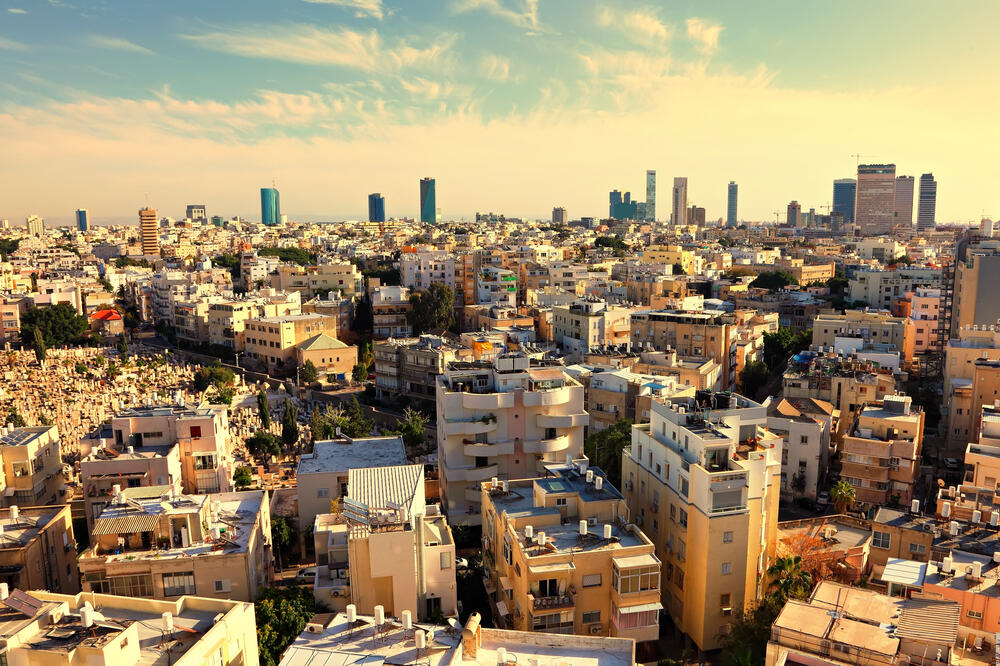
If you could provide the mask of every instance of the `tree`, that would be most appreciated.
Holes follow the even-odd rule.
[[[16,407],[12,407],[7,416],[5,423],[17,428],[28,427],[24,419],[20,414]]]
[[[235,377],[233,370],[223,366],[219,361],[215,361],[212,365],[200,367],[196,372],[194,378],[194,388],[199,391],[206,391],[210,385],[219,388],[233,384]]]
[[[317,261],[316,255],[300,248],[286,247],[262,247],[257,250],[258,255],[263,256],[274,256],[285,262],[295,263],[304,266],[315,265]]]
[[[404,411],[403,419],[398,420],[394,429],[387,432],[387,434],[395,434],[401,436],[405,445],[408,450],[423,447],[425,441],[424,432],[424,427],[428,420],[426,416],[419,411],[407,407]]]
[[[35,330],[40,329],[46,348],[60,347],[79,340],[89,326],[86,318],[78,314],[75,308],[67,303],[59,303],[53,306],[44,308],[30,307],[21,315],[21,339],[25,346],[33,345],[35,341]]]
[[[672,266],[672,275],[685,275],[687,274],[683,267],[681,263],[674,263]]]
[[[411,308],[407,314],[407,321],[412,326],[414,335],[419,335],[424,332],[450,328],[455,323],[454,302],[454,292],[448,285],[441,283],[433,283],[428,290],[421,290],[411,294],[410,299]]]
[[[730,623],[728,631],[723,638],[722,661],[725,666],[763,666],[765,662],[766,650],[771,634],[771,628],[783,605],[773,594],[762,598],[757,605],[745,611],[736,613],[734,620]]]
[[[369,373],[367,364],[359,363],[354,366],[352,370],[352,380],[356,383],[363,383],[367,378]]]
[[[791,356],[809,348],[812,342],[812,330],[805,330],[797,333],[787,327],[782,327],[774,333],[764,333],[764,341],[762,353],[762,359],[774,374],[779,374],[783,372],[788,360]]]
[[[281,439],[286,446],[291,447],[297,443],[299,436],[299,432],[297,420],[297,409],[290,399],[286,398],[284,412],[282,418],[282,430]]]
[[[801,599],[807,597],[812,588],[812,577],[809,572],[805,571],[802,566],[802,557],[798,555],[789,556],[776,558],[773,564],[768,568],[767,572],[771,579],[769,586],[774,592],[776,597],[783,603],[792,597]]]
[[[740,373],[740,385],[742,393],[748,397],[754,398],[765,386],[770,378],[770,371],[766,363],[758,360],[748,363]]]
[[[301,633],[308,621],[317,611],[312,589],[302,586],[292,586],[283,588],[261,588],[260,593],[254,604],[260,662],[261,666],[277,666],[282,654]]]
[[[235,391],[232,387],[226,386],[216,386],[216,391],[213,395],[209,397],[209,402],[212,404],[231,406],[235,395]]]
[[[249,487],[252,483],[252,473],[249,467],[245,466],[239,466],[236,470],[232,479],[238,491]]]
[[[353,396],[351,400],[345,403],[343,414],[344,416],[344,422],[341,426],[341,432],[352,438],[369,437],[374,427],[374,421],[362,408],[358,400],[357,396]]]
[[[120,335],[118,340],[116,344],[116,349],[123,359],[129,357],[129,347],[128,342],[126,337],[124,333]]]
[[[632,422],[629,418],[615,422],[611,427],[592,433],[586,438],[584,450],[586,456],[591,460],[593,464],[606,472],[608,482],[616,488],[621,488],[621,470],[622,450],[631,443],[631,430]]]
[[[363,411],[356,397],[340,406],[329,406],[323,411],[315,410],[310,420],[310,428],[312,432],[313,441],[332,439],[337,437],[338,428],[341,435],[353,438],[369,437],[374,427],[374,420]]]
[[[354,317],[351,326],[352,330],[359,333],[370,332],[374,329],[374,320],[373,309],[371,299],[366,291],[356,303]]]
[[[270,416],[268,392],[265,386],[257,393],[257,398],[258,412],[261,423],[261,427],[266,430],[270,428],[271,421]]]
[[[33,347],[36,359],[41,364],[46,358],[46,347],[43,334],[41,328],[35,328],[33,335]]]
[[[245,440],[246,445],[251,454],[255,456],[278,456],[281,452],[281,439],[270,433],[263,431],[259,431]]]
[[[854,487],[841,479],[831,488],[830,495],[838,513],[843,513],[851,508],[856,497],[856,493]]]
[[[303,365],[300,371],[300,379],[306,384],[311,384],[318,380],[319,372],[312,360],[307,360]]]
[[[106,375],[109,380],[113,380],[120,376],[121,372],[118,366],[113,363],[109,363],[106,371]]]
[[[798,285],[798,280],[791,274],[785,271],[770,271],[761,273],[750,283],[749,287],[762,288],[772,291],[776,291],[788,285]]]
[[[297,531],[293,520],[285,517],[278,516],[271,519],[271,530],[272,542],[276,551],[287,559],[291,555],[291,551],[297,540]]]

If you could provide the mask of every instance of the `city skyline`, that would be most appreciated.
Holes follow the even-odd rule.
[[[830,180],[852,176],[857,161],[895,163],[903,174],[934,172],[947,194],[937,203],[938,222],[973,221],[1000,211],[996,166],[979,155],[979,138],[993,134],[989,100],[963,111],[962,133],[953,132],[951,100],[977,94],[999,49],[987,34],[1000,6],[973,2],[949,11],[926,2],[900,19],[899,2],[864,8],[868,20],[859,23],[860,2],[802,12],[792,3],[775,3],[747,17],[735,3],[705,9],[632,4],[458,0],[414,7],[379,1],[290,2],[277,8],[254,2],[235,8],[220,2],[191,13],[172,7],[35,5],[8,0],[0,33],[1,136],[8,156],[0,172],[9,189],[0,216],[19,221],[32,213],[66,224],[80,205],[93,211],[95,220],[129,217],[147,193],[162,211],[178,216],[188,201],[206,201],[215,210],[252,217],[259,182],[279,181],[291,219],[363,219],[366,192],[381,191],[397,216],[418,216],[411,181],[431,172],[448,190],[439,202],[443,219],[471,219],[477,210],[544,220],[554,205],[565,205],[574,215],[599,215],[611,187],[642,193],[644,169],[656,169],[660,178],[688,177],[690,201],[706,208],[709,220],[726,216],[726,183],[740,182],[740,218],[766,221],[791,198],[818,209],[830,202]],[[807,146],[811,168],[792,169],[775,144]],[[843,32],[868,46],[860,53],[842,53]],[[813,49],[788,49],[793,34],[809,34]],[[615,160],[602,159],[607,135],[616,135]],[[900,33],[887,37],[875,27],[890,18]],[[138,39],[136,26],[152,22],[163,27]],[[243,14],[265,16],[266,24],[239,18]],[[740,105],[739,123],[729,117],[734,101]],[[918,48],[905,35],[925,34]],[[820,114],[787,113],[808,106]]]

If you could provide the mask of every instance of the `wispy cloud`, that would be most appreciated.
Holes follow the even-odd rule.
[[[7,11],[12,14],[17,14],[21,15],[29,13],[27,11],[21,8],[8,8]]]
[[[356,16],[360,18],[371,17],[381,21],[385,15],[385,11],[382,4],[382,0],[304,0],[307,2],[315,4],[324,4],[333,5],[349,9],[354,11]]]
[[[513,0],[510,7],[502,0],[458,0],[453,7],[457,14],[475,10],[483,10],[509,22],[516,26],[534,31],[540,28],[538,13],[538,0]]]
[[[501,82],[509,79],[510,75],[510,62],[505,58],[495,55],[488,55],[481,60],[480,67],[480,75],[489,80]]]
[[[722,25],[710,23],[700,18],[694,17],[687,20],[686,24],[688,37],[695,43],[697,49],[706,54],[713,54],[717,48],[720,34],[723,29]]]
[[[186,39],[206,49],[248,57],[263,58],[303,64],[337,66],[371,72],[390,72],[415,67],[424,67],[439,63],[446,57],[455,41],[455,35],[441,35],[429,46],[417,47],[402,39],[388,46],[375,30],[361,32],[348,29],[330,30],[299,24],[282,26],[242,26],[234,29],[195,35],[181,35]]]
[[[123,38],[91,34],[88,38],[88,43],[95,47],[121,51],[138,54],[147,55],[154,55],[153,51],[147,48]]]
[[[28,49],[27,45],[0,36],[0,50],[24,51]]]
[[[616,27],[644,43],[657,46],[664,46],[666,41],[670,38],[672,31],[669,26],[660,19],[653,10],[644,10],[622,11],[608,7],[599,10],[597,20],[598,25],[602,27]]]

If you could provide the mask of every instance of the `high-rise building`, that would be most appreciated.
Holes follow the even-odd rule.
[[[567,210],[563,207],[554,207],[552,213],[552,225],[565,225],[567,222]]]
[[[912,227],[913,221],[913,210],[914,188],[915,181],[914,177],[902,175],[896,177],[894,199],[895,197],[895,207],[894,224],[905,228]]]
[[[738,184],[734,181],[730,181],[728,187],[727,209],[726,226],[732,228],[738,227]]]
[[[614,190],[609,193],[609,218],[616,220],[637,220],[637,202],[632,201],[630,192],[625,192],[624,195],[618,190]]]
[[[274,226],[279,224],[281,220],[279,191],[274,187],[261,188],[260,192],[261,196],[261,219],[263,224],[269,226]]]
[[[858,166],[858,180],[856,193],[855,222],[863,235],[881,235],[891,232],[895,217],[895,164],[871,164]]]
[[[437,218],[436,211],[436,182],[434,178],[425,177],[420,180],[420,221],[423,223],[436,223]]]
[[[794,228],[800,226],[801,210],[801,206],[798,202],[793,200],[787,205],[786,220],[786,226]]]
[[[78,231],[83,232],[89,231],[90,227],[89,218],[89,213],[87,209],[77,209],[75,212],[75,216],[77,228]]]
[[[44,234],[44,222],[42,217],[37,215],[32,215],[27,217],[26,222],[27,231],[29,235],[40,237]]]
[[[656,170],[646,170],[646,192],[645,221],[655,221],[656,181]]]
[[[224,217],[216,215],[218,216],[212,216],[211,219],[212,224],[217,227],[223,227],[225,222]]]
[[[686,177],[675,177],[674,180],[672,194],[672,208],[671,223],[675,226],[687,224],[687,214],[688,210],[687,199],[687,189],[688,185]]]
[[[834,180],[833,187],[833,213],[839,213],[844,223],[853,223],[854,219],[857,182],[855,179],[847,178]]]
[[[385,198],[379,193],[373,193],[368,196],[368,222],[386,222],[385,211]]]
[[[208,221],[206,206],[203,204],[191,204],[186,206],[186,218],[192,221],[199,222],[204,222]]]
[[[935,216],[936,206],[936,198],[937,184],[932,173],[924,173],[920,179],[920,185],[918,206],[917,225],[918,230],[934,230],[936,222]]]
[[[150,256],[159,254],[157,211],[148,207],[141,208],[139,212],[140,228],[140,238],[143,255]]]
[[[706,213],[705,208],[692,205],[688,210],[688,214],[687,219],[689,224],[697,225],[699,227],[704,227],[706,222]]]

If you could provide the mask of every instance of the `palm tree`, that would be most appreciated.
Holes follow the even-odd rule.
[[[856,497],[856,493],[854,487],[845,481],[841,480],[836,483],[831,489],[830,496],[839,514],[843,513],[851,507]]]
[[[802,556],[795,555],[777,558],[767,571],[771,579],[770,587],[781,601],[785,601],[790,598],[804,598],[810,591],[812,584],[812,576],[802,568]]]

